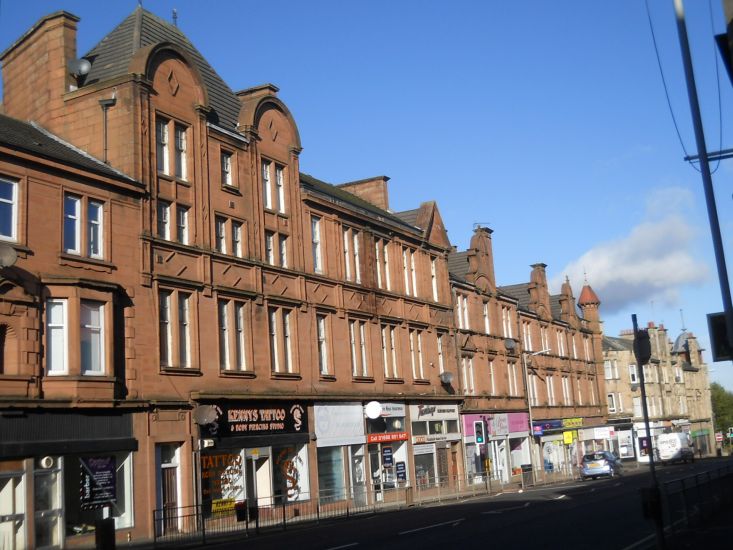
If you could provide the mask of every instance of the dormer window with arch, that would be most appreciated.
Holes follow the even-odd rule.
[[[268,160],[262,160],[262,167],[263,197],[263,204],[266,209],[275,211],[282,214],[286,213],[285,186],[285,170],[283,166]]]

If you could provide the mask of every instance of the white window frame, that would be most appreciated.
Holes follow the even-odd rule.
[[[191,322],[190,305],[191,295],[180,291],[177,292],[178,332],[178,363],[181,368],[189,368],[191,365]]]
[[[531,406],[537,406],[539,405],[537,389],[537,375],[533,373],[530,373],[528,378],[529,384],[528,383],[529,389],[529,398]]]
[[[369,369],[366,345],[366,321],[358,319],[349,319],[349,333],[351,357],[352,377],[369,377]]]
[[[285,196],[285,178],[284,173],[285,171],[283,166],[275,164],[275,183],[277,194],[278,202],[277,209],[279,213],[283,214],[286,212],[285,203],[286,205]]]
[[[569,377],[566,375],[561,378],[563,397],[563,403],[566,407],[571,405],[571,392],[570,388]]]
[[[226,232],[227,219],[224,217],[216,215],[215,218],[215,245],[216,251],[223,254],[227,254],[227,230]]]
[[[507,306],[502,306],[502,321],[504,336],[506,338],[513,338],[512,324],[511,319],[511,309]]]
[[[63,249],[65,253],[81,255],[81,214],[82,200],[81,196],[65,193],[63,199],[64,200],[63,207],[64,216],[63,235]],[[73,247],[67,246],[67,236],[73,239]],[[74,207],[74,212],[69,212],[66,207],[72,203]],[[67,233],[67,229],[73,230],[73,233]],[[67,224],[69,220],[71,224]]]
[[[232,169],[233,161],[233,154],[229,152],[222,150],[221,153],[221,173],[222,185],[234,187]]]
[[[262,160],[262,170],[263,192],[264,209],[265,208],[273,211],[273,203],[271,175],[271,171],[272,161]]]
[[[188,128],[180,124],[176,123],[174,126],[175,150],[174,154],[175,158],[175,177],[186,182],[188,176],[187,141]]]
[[[171,367],[173,364],[173,338],[172,315],[171,306],[174,294],[171,290],[163,289],[159,290],[158,303],[159,331],[160,362],[163,367]]]
[[[508,365],[508,376],[509,396],[518,396],[517,374],[517,370],[516,363],[510,362]]]
[[[278,374],[286,373],[291,374],[295,372],[295,367],[292,355],[292,331],[291,318],[292,310],[283,307],[271,306],[268,309],[268,316],[270,336],[271,368],[272,372]]]
[[[68,357],[68,299],[53,299],[46,300],[46,327],[47,331],[46,338],[46,374],[50,376],[64,375],[68,375],[69,362]],[[50,311],[53,306],[60,306],[61,310],[61,322],[51,322],[51,316]],[[54,350],[55,344],[59,344],[62,350]],[[53,338],[51,334],[60,334],[60,336]]]
[[[166,240],[171,240],[170,221],[171,202],[165,201],[159,199],[157,202],[156,215],[157,213],[157,235]]]
[[[86,247],[88,256],[95,259],[102,259],[104,256],[104,204],[98,200],[87,199],[87,243]],[[93,210],[96,210],[96,216],[93,215]]]
[[[105,338],[105,303],[96,301],[82,299],[80,302],[80,362],[81,374],[85,376],[104,376],[106,373]],[[87,341],[91,344],[91,340],[95,338],[98,339],[98,354],[96,356],[90,356],[91,363],[85,364],[84,346]],[[90,311],[96,309],[99,319],[99,325],[93,325],[90,319],[85,323],[85,310]]]
[[[328,317],[326,314],[316,313],[316,328],[317,346],[319,370],[322,376],[327,376],[331,374],[330,369],[328,338]]]
[[[157,172],[166,175],[170,175],[169,142],[169,131],[168,127],[170,121],[162,118],[156,118],[156,150]]]
[[[10,234],[0,234],[0,240],[12,242],[17,242],[18,238],[18,212],[19,208],[18,203],[19,186],[18,182],[4,178],[0,178],[0,184],[10,185],[11,193],[10,199],[0,198],[0,203],[10,205]]]
[[[312,255],[314,267],[314,273],[321,274],[324,272],[323,259],[321,247],[321,234],[320,227],[322,218],[315,216],[311,216],[311,241]]]
[[[639,382],[637,366],[636,364],[629,364],[628,366],[629,378],[630,384],[638,384]]]
[[[413,328],[409,330],[409,338],[412,376],[414,380],[425,380],[423,357],[422,350],[422,330]]]
[[[443,340],[444,334],[437,331],[436,336],[436,342],[437,347],[438,359],[439,374],[442,374],[444,372],[445,364],[444,359]]]
[[[490,385],[489,387],[490,395],[496,395],[495,370],[494,372],[494,361],[490,359],[488,363],[489,369],[489,379]]]
[[[483,302],[482,309],[484,325],[484,334],[490,334],[490,325],[489,306],[489,302]]]
[[[464,395],[475,395],[475,384],[473,368],[473,361],[471,357],[463,356],[461,361],[461,365],[463,384]]]
[[[385,379],[399,379],[399,366],[397,361],[395,341],[395,326],[388,324],[383,324],[381,327],[382,347]]]
[[[231,224],[232,242],[232,252],[235,256],[240,258],[243,257],[242,236],[242,230],[243,224],[240,222],[232,220]]]
[[[280,267],[286,268],[288,267],[287,252],[287,245],[288,239],[287,235],[278,234],[278,253],[279,263]]]
[[[556,405],[555,393],[554,382],[554,376],[548,374],[546,377],[546,383],[548,398],[548,406],[552,406]]]
[[[438,286],[437,277],[437,260],[434,256],[431,259],[431,279],[432,297],[434,302],[438,302],[439,300]]]
[[[189,208],[182,205],[176,205],[176,239],[179,243],[187,245],[189,244],[189,235],[188,218]]]
[[[609,414],[614,414],[617,412],[616,405],[615,397],[613,393],[607,393],[607,397],[608,411]]]
[[[270,231],[265,231],[265,262],[270,265],[275,265],[275,252],[274,248],[275,244],[275,233]]]
[[[531,324],[528,320],[522,323],[523,335],[523,343],[526,351],[532,351],[533,347],[531,333]]]

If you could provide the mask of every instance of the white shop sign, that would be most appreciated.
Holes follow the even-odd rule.
[[[326,447],[359,444],[365,443],[363,412],[363,407],[361,403],[340,403],[314,404],[316,441],[317,447]]]

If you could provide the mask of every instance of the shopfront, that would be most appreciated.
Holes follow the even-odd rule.
[[[527,413],[492,413],[463,415],[464,441],[466,449],[466,466],[469,476],[481,476],[488,471],[492,478],[506,483],[510,481],[512,475],[518,475],[532,463],[529,436],[529,419]],[[485,430],[485,444],[476,443],[475,426],[477,422],[482,422]]]
[[[367,484],[365,447],[366,441],[364,415],[364,407],[360,401],[350,403],[315,403],[314,408],[317,453],[318,485],[318,496],[321,503],[328,503],[351,499],[357,507],[367,505],[368,491]]]
[[[415,468],[415,481],[417,486],[449,485],[454,483],[459,474],[461,433],[460,435],[458,405],[442,404],[419,404],[410,406],[410,413],[413,449],[413,457]]]
[[[248,508],[268,508],[279,504],[312,499],[309,474],[308,443],[312,438],[308,430],[308,415],[306,402],[295,401],[221,401],[202,406],[216,413],[200,424],[201,438],[199,448],[199,488],[204,515],[233,510],[236,502],[246,501]]]
[[[96,522],[105,518],[113,518],[115,530],[133,528],[133,454],[137,449],[137,441],[132,434],[132,415],[100,412],[42,412],[13,410],[0,414],[0,546],[4,548],[62,548],[68,545],[93,543]]]
[[[364,415],[366,422],[367,430],[366,434],[370,481],[374,497],[377,501],[382,501],[386,491],[409,484],[410,478],[408,465],[407,444],[408,436],[405,423],[406,407],[404,403],[384,403],[370,402],[365,409]],[[377,403],[378,406],[371,407],[371,403]]]
[[[542,469],[547,473],[554,473],[559,472],[570,473],[573,467],[579,465],[584,450],[579,431],[583,425],[583,418],[566,418],[564,419],[552,419],[533,422],[533,435],[538,437],[541,451]]]

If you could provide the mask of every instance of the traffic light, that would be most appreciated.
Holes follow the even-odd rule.
[[[651,346],[649,334],[647,329],[642,329],[635,332],[633,347],[637,362],[640,366],[648,364],[651,357]]]
[[[722,361],[733,360],[733,345],[728,340],[726,320],[724,313],[712,313],[707,315],[712,356],[714,362]]]
[[[485,443],[484,421],[475,421],[474,424],[475,444],[481,444]]]

